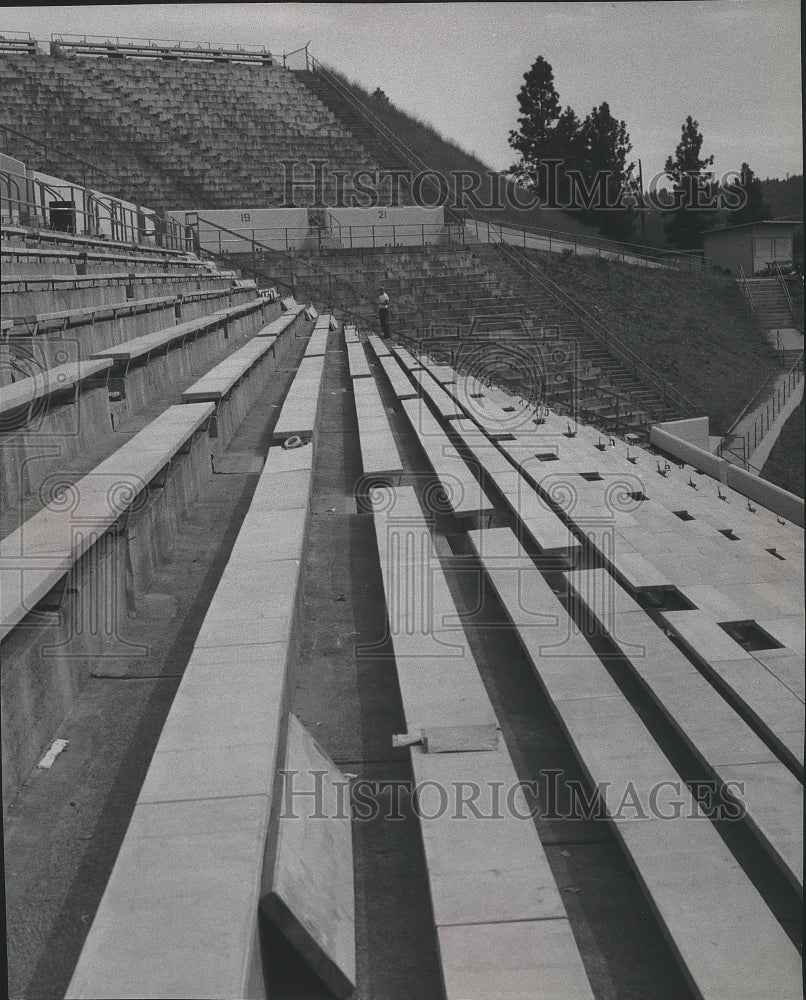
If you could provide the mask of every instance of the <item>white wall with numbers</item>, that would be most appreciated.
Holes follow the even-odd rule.
[[[307,208],[278,209],[274,208],[246,208],[242,209],[203,209],[196,211],[169,211],[167,215],[185,224],[195,224],[197,216],[200,243],[203,248],[216,251],[243,253],[251,251],[252,241],[276,249],[284,249],[306,245],[311,235]]]
[[[346,247],[363,247],[401,245],[421,245],[425,243],[440,243],[444,232],[444,211],[442,207],[430,208],[414,206],[399,207],[353,208],[334,208],[325,210],[333,235]]]

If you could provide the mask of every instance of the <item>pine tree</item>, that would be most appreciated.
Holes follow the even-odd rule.
[[[581,171],[586,191],[581,192],[589,203],[583,209],[583,217],[595,223],[603,233],[621,239],[629,237],[633,232],[636,216],[632,208],[625,205],[622,199],[629,185],[629,179],[635,164],[626,162],[632,146],[625,122],[614,118],[606,101],[598,107],[594,107],[580,127],[578,144],[584,164]]]
[[[524,74],[524,83],[517,97],[521,114],[518,120],[520,131],[510,131],[509,144],[520,156],[520,160],[510,169],[517,175],[548,204],[557,204],[563,174],[570,157],[579,125],[578,120],[570,107],[562,112],[558,93],[555,89],[552,66],[540,55],[528,72]],[[558,167],[552,161],[563,161]]]
[[[710,176],[704,169],[713,164],[713,155],[701,159],[703,136],[698,130],[700,125],[689,115],[682,127],[681,141],[676,148],[674,158],[668,156],[664,172],[674,181],[674,206],[665,225],[666,232],[672,244],[681,249],[699,249],[703,246],[702,232],[712,225],[716,208],[714,196],[715,188]]]
[[[743,163],[741,169],[741,176],[738,182],[732,185],[734,192],[742,198],[743,204],[739,209],[729,213],[727,220],[729,226],[733,226],[771,219],[773,214],[771,209],[764,200],[761,181],[756,178],[752,170],[747,163]]]

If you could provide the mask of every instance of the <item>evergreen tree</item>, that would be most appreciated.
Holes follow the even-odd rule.
[[[579,123],[571,107],[562,112],[558,93],[555,89],[552,66],[540,55],[528,72],[524,74],[524,83],[517,97],[521,114],[518,120],[520,131],[510,131],[509,144],[520,155],[520,159],[511,169],[546,203],[557,204],[564,185],[562,179],[578,133]],[[562,161],[559,165],[552,161]]]
[[[713,164],[713,155],[701,159],[703,136],[698,130],[700,125],[689,115],[682,127],[681,141],[676,148],[674,158],[668,156],[664,172],[673,180],[674,205],[665,224],[666,233],[673,245],[681,249],[700,249],[703,245],[702,232],[712,225],[715,212],[715,186],[705,169]]]
[[[636,216],[634,210],[622,200],[629,187],[634,163],[626,161],[632,146],[625,122],[614,119],[606,101],[598,107],[594,107],[579,129],[578,147],[584,164],[580,172],[584,185],[580,185],[578,193],[586,204],[582,208],[583,217],[595,223],[603,233],[618,239],[628,238],[633,232]]]
[[[732,185],[733,191],[742,197],[743,205],[737,210],[729,212],[727,220],[729,226],[733,226],[771,219],[773,214],[771,209],[764,200],[761,181],[755,177],[754,173],[747,163],[743,163],[741,169],[741,176],[738,182]]]

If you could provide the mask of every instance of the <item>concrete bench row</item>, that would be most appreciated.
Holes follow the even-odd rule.
[[[67,993],[68,999],[127,995],[171,998],[211,996],[259,998],[267,995],[258,925],[259,907],[273,915],[272,902],[284,886],[287,847],[272,820],[274,804],[283,787],[278,770],[299,743],[298,722],[288,715],[287,669],[298,642],[297,622],[303,591],[302,564],[312,481],[313,443],[294,448],[272,447],[224,571],[203,622],[137,802],[127,833]],[[350,940],[337,942],[349,965]],[[331,843],[327,862],[341,864]],[[251,341],[267,350],[272,337]],[[309,927],[317,921],[311,911]]]
[[[804,770],[804,695],[762,664],[743,646],[730,636],[711,614],[701,610],[663,611],[659,616],[700,669],[738,708],[741,713],[751,719],[755,729],[762,734],[764,739],[803,781]],[[787,656],[785,647],[769,650],[778,660]]]
[[[796,948],[710,822],[702,817],[696,802],[589,644],[575,631],[565,609],[508,528],[469,533],[477,553],[592,786],[596,787],[613,828],[696,996],[711,1000],[727,997],[752,1000],[764,995],[795,998],[800,995],[800,958]],[[628,788],[640,809],[621,810]]]
[[[160,257],[150,253],[141,255],[130,252],[108,252],[104,253],[66,249],[51,249],[39,247],[23,247],[5,244],[0,248],[3,270],[7,275],[18,274],[40,273],[45,267],[54,274],[57,268],[65,274],[81,274],[93,270],[103,271],[115,266],[135,271],[160,267],[177,270],[186,273],[208,273],[202,261],[175,256]]]
[[[158,259],[177,260],[199,264],[198,260],[188,258],[185,253],[174,249],[159,247],[151,243],[139,244],[75,235],[54,230],[38,229],[33,230],[26,227],[3,224],[1,232],[4,239],[16,238],[59,246],[97,251],[103,254],[109,251],[121,250],[130,254],[141,253]]]
[[[363,480],[357,492],[364,494],[375,483],[384,481],[398,483],[403,470],[403,463],[375,379],[360,374],[352,379],[352,385],[358,428],[363,474]],[[359,344],[354,346],[363,351],[363,346]]]
[[[435,508],[441,508],[443,512],[451,511],[457,518],[474,517],[488,520],[494,510],[494,506],[436,419],[420,398],[401,400],[401,406],[442,488],[443,496],[434,498]]]
[[[286,310],[279,316],[261,330],[258,335],[270,337],[278,337],[286,331],[290,329],[301,330],[305,321],[305,306],[295,304],[292,306],[286,306]]]
[[[604,570],[576,570],[566,576],[573,597],[617,647],[655,702],[708,772],[723,786],[737,781],[743,784],[742,800],[749,821],[763,849],[767,851],[793,885],[802,892],[802,837],[799,832],[802,813],[802,787],[800,782],[699,671]],[[779,724],[788,729],[802,728],[803,705],[781,688],[777,706],[783,714]]]
[[[182,393],[182,402],[189,403],[207,401],[215,404],[215,415],[211,427],[210,436],[219,452],[226,448],[251,406],[256,402],[268,381],[276,371],[277,354],[288,342],[288,334],[279,340],[273,336],[256,336],[241,348],[221,362]]]
[[[61,276],[49,275],[4,277],[1,286],[4,316],[26,316],[74,309],[98,307],[120,301],[122,293],[128,299],[138,299],[163,295],[187,295],[203,289],[222,290],[232,287],[232,279],[221,275],[190,275],[154,271],[140,274],[134,272],[97,274],[82,276]]]
[[[320,389],[324,371],[325,356],[303,358],[287,394],[273,432],[273,441],[282,442],[289,438],[298,436],[304,441],[311,441],[317,422],[319,409]]]
[[[90,670],[100,665],[120,663],[137,654],[119,631],[166,559],[170,560],[178,525],[197,496],[209,466],[206,429],[214,407],[204,404],[171,407],[86,475],[73,481],[61,474],[45,485],[49,499],[44,506],[0,542],[0,632],[3,660],[3,728],[4,792],[11,797],[72,705]]]
[[[803,705],[792,684],[787,684],[730,638],[711,617],[685,611],[665,613],[662,617],[691,645],[694,631],[698,631],[699,648],[691,648],[701,667],[720,683],[720,694],[625,592],[617,603],[627,614],[588,610],[608,632],[612,632],[621,651],[706,768],[724,783],[745,775],[747,815],[761,843],[797,888],[802,886],[801,842],[798,819],[801,790],[795,774],[802,775]],[[646,515],[646,532],[657,532],[666,507],[641,507],[642,479],[623,470],[639,466],[638,449],[625,448],[615,465],[615,443],[579,437],[578,427],[571,434],[552,416],[543,422],[551,426],[519,431],[494,444],[468,421],[454,420],[450,424],[528,528],[528,496],[532,496],[532,535],[542,553],[553,551],[545,532],[553,532],[559,549],[578,556],[581,544],[568,532],[571,525],[636,592],[673,588],[640,553],[613,541],[613,522],[622,526]],[[618,583],[598,570],[595,585],[588,570],[570,578],[585,581],[585,594],[608,596],[619,589]],[[733,704],[764,734],[767,746],[733,708]],[[522,492],[524,482],[519,472],[538,487],[540,495]],[[685,525],[667,510],[676,538]],[[607,482],[607,467],[618,470],[621,478]],[[670,491],[672,505],[679,496],[679,487]],[[535,451],[552,441],[552,451]],[[545,472],[560,465],[561,474]],[[789,663],[792,651],[783,647]],[[562,519],[553,508],[559,505]]]
[[[64,330],[104,321],[170,305],[200,302],[208,303],[228,296],[235,300],[254,296],[255,285],[223,289],[193,290],[181,296],[174,295],[137,299],[130,299],[102,305],[95,305],[18,317],[5,317],[12,321],[5,331],[8,336],[38,334],[53,330]]]
[[[393,388],[429,456],[433,468],[449,463],[453,469],[444,468],[445,478],[443,486],[449,499],[452,492],[456,494],[458,506],[478,504],[477,514],[491,514],[494,506],[483,491],[483,483],[490,483],[543,554],[567,562],[580,550],[580,544],[554,512],[536,493],[478,425],[469,419],[458,416],[461,411],[455,398],[449,396],[446,390],[460,384],[461,379],[445,366],[437,370],[444,377],[455,376],[450,386],[438,384],[432,371],[409,369],[413,384],[394,359],[382,357],[381,362]],[[424,397],[430,400],[464,447],[482,483],[480,486],[421,398],[411,399],[417,392],[418,386]],[[414,359],[403,349],[395,348],[394,353],[402,364],[413,363]],[[500,402],[492,402],[491,406],[505,414]]]
[[[250,333],[273,306],[262,298],[136,338],[115,348],[97,352],[92,359],[72,361],[56,367],[37,370],[32,375],[0,388],[0,443],[4,510],[11,509],[36,490],[56,470],[65,468],[72,459],[113,431],[124,419],[145,407],[156,393],[169,392],[176,381],[211,367],[232,344]]]
[[[105,996],[215,997],[265,997],[257,912],[266,890],[264,872],[271,871],[266,853],[287,709],[286,670],[294,648],[295,622],[302,594],[301,564],[310,496],[312,445],[296,449],[271,448],[251,504],[202,625],[147,774],[119,854],[67,992],[69,999]]]
[[[593,996],[564,906],[535,827],[507,810],[493,823],[471,814],[457,820],[452,807],[443,811],[421,800],[421,828],[446,1000],[499,996],[575,1000]],[[481,788],[481,799],[489,799],[494,787],[514,789],[518,778],[506,746],[497,738],[497,720],[462,627],[427,525],[412,487],[401,487],[380,498],[373,516],[388,616],[388,634],[393,646],[408,737],[428,735],[436,741],[450,731],[454,752],[432,752],[429,745],[410,747],[414,780],[419,787],[441,788],[450,796],[464,781]],[[478,738],[481,732],[494,734],[492,742]]]

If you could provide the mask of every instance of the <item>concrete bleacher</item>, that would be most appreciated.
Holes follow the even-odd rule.
[[[401,949],[413,981],[434,951],[431,991],[450,1000],[569,1000],[640,993],[630,977],[660,954],[677,964],[690,998],[753,1000],[801,996],[795,904],[802,903],[803,657],[803,530],[711,466],[669,463],[665,455],[568,419],[563,409],[583,386],[586,415],[621,431],[645,424],[656,402],[548,299],[497,268],[486,248],[294,254],[293,295],[275,302],[246,281],[186,254],[153,247],[3,226],[3,360],[13,359],[0,387],[4,795],[16,807],[39,757],[74,708],[94,657],[122,642],[114,623],[94,620],[100,593],[118,614],[187,615],[145,668],[175,679],[162,731],[142,705],[141,729],[154,728],[155,751],[94,745],[110,771],[139,753],[142,769],[102,815],[64,827],[90,843],[68,891],[93,883],[77,934],[55,891],[57,917],[36,963],[74,961],[66,997],[268,997],[274,992],[319,997],[320,988],[288,983],[267,920],[297,949],[290,975],[305,961],[336,995],[403,996],[385,981],[390,952]],[[0,59],[0,124],[25,119],[54,155],[94,157],[127,193],[156,207],[227,208],[284,201],[283,160],[326,161],[331,183],[378,166],[345,126],[285,67],[25,54]],[[404,850],[381,824],[322,823],[310,835],[278,819],[288,774],[300,763],[311,775],[324,766],[332,781],[401,774],[421,791],[409,818],[417,844]],[[560,743],[602,803],[602,824],[556,834],[518,793],[497,821],[430,811],[429,789],[482,788],[477,810],[492,812],[490,794],[541,773]],[[530,343],[556,406],[538,408],[504,388],[411,347],[426,318],[447,330],[489,316],[493,333],[472,327],[484,350]],[[208,523],[218,517],[228,490],[234,501],[210,547],[205,574],[187,561],[183,580],[161,575],[211,494]],[[702,773],[742,812],[731,837],[689,790]],[[585,884],[632,885],[630,914],[574,885],[575,850],[596,859]],[[367,334],[379,284],[391,291],[393,326],[409,349]],[[127,802],[133,809],[112,868],[89,856]],[[34,789],[69,817],[75,776]],[[359,661],[369,636],[382,639],[379,669]],[[642,932],[651,929],[627,964],[618,935]],[[468,569],[493,620],[476,617]],[[501,648],[522,654],[523,676],[514,677]],[[133,672],[113,680],[120,690],[152,678]],[[287,260],[270,256],[260,266],[283,276]],[[390,873],[401,869],[407,886],[396,898]],[[309,909],[289,920],[289,896]],[[308,732],[295,714],[308,707]],[[407,733],[390,728],[392,710]]]
[[[795,997],[799,994],[800,959],[797,951],[711,824],[699,815],[699,807],[585,639],[574,632],[565,609],[509,529],[498,529],[470,534],[481,561],[592,784],[598,788],[607,814],[697,996],[719,999],[726,996],[754,998],[766,994]],[[664,801],[667,818],[652,815],[648,807],[653,790],[665,786],[675,798],[677,813]],[[642,813],[620,811],[626,789],[631,788]]]
[[[179,299],[166,298],[154,312],[115,316],[122,310],[89,310],[90,322],[70,328],[66,340],[63,333],[14,337],[21,327],[13,325],[5,330],[7,358],[19,368],[17,380],[0,387],[0,408],[4,415],[0,443],[3,453],[3,510],[14,510],[49,473],[113,436],[129,418],[143,410],[154,397],[171,393],[176,385],[186,384],[236,347],[278,309],[276,305],[253,293],[246,301],[221,309],[219,292],[210,298],[206,292],[193,308],[210,310],[196,319],[177,321]],[[127,339],[132,323],[149,331]],[[70,318],[87,319],[87,313],[81,310],[67,313]],[[159,328],[160,319],[171,324]],[[71,360],[53,365],[64,357]]]
[[[287,708],[286,671],[299,637],[303,558],[314,460],[314,444],[290,449],[271,447],[229,559],[197,635],[194,649],[138,799],[134,815],[66,996],[71,998],[121,995],[264,997],[265,993],[258,929],[258,914],[274,795],[274,777],[285,738]],[[278,419],[295,421],[298,396],[291,387]],[[176,894],[165,887],[182,884],[182,891]],[[309,381],[304,371],[293,382]]]
[[[267,457],[204,618],[66,996],[262,996],[266,989],[261,919],[283,911],[266,902],[277,887],[276,812],[295,688],[289,690],[289,668],[300,656],[314,473],[320,460],[323,384],[339,368],[348,406],[342,429],[352,436],[360,468],[358,517],[371,515],[386,611],[385,635],[392,650],[413,782],[425,789],[467,782],[514,787],[524,765],[507,744],[462,620],[445,557],[445,513],[453,514],[447,534],[466,537],[591,786],[601,785],[604,816],[695,996],[722,998],[798,995],[798,951],[753,881],[752,864],[768,858],[798,894],[801,890],[799,810],[803,691],[797,592],[795,568],[803,543],[801,530],[695,470],[666,465],[657,455],[562,417],[396,347],[345,323],[344,344],[330,313],[306,320],[306,307],[290,302],[285,312],[232,343],[225,357],[205,359],[197,376],[178,387],[177,403],[125,444],[141,457],[126,470],[156,484],[152,499],[120,525],[137,580],[147,580],[176,537],[181,511],[196,498],[209,453],[225,448],[241,418],[277,370],[276,351],[295,350],[299,360],[271,431]],[[442,988],[451,1000],[499,995],[573,999],[595,995],[596,966],[579,935],[579,914],[568,908],[536,826],[508,813],[497,823],[434,817],[424,793],[418,819]],[[611,643],[681,742],[721,789],[743,781],[744,819],[754,860],[734,856],[616,680],[590,633]],[[4,539],[3,568],[17,588],[21,612],[53,615],[55,586],[75,559],[50,541],[51,525],[70,526],[72,511],[41,511],[32,522],[46,527]],[[331,882],[310,865],[304,895],[322,885],[321,914],[343,914],[348,933],[336,950],[350,969],[351,888],[343,861]],[[629,783],[644,805],[658,788],[678,788],[685,819],[637,818],[618,810]],[[164,470],[172,438],[163,430],[187,411],[201,420]],[[754,632],[744,645],[721,626],[753,619],[776,641],[765,646]],[[442,493],[402,485],[422,455]],[[18,384],[8,396],[8,415],[33,412],[37,399]],[[332,974],[310,932],[300,938],[306,960]],[[79,366],[66,372],[65,397],[87,382]],[[16,561],[6,554],[15,537],[32,539]],[[340,996],[354,979],[333,975]],[[104,387],[109,367],[90,373]]]
[[[183,60],[122,58],[106,59],[73,54],[69,59],[7,54],[0,65],[0,91],[4,98],[0,123],[13,127],[23,110],[30,131],[51,146],[49,170],[70,176],[70,155],[104,165],[102,190],[123,196],[139,190],[142,202],[160,210],[185,206],[199,209],[282,204],[286,194],[281,160],[323,158],[331,166],[324,178],[324,194],[331,204],[335,194],[332,170],[344,171],[346,199],[352,195],[352,178],[359,169],[375,170],[378,166],[348,131],[295,74],[279,65],[196,62]],[[38,149],[22,140],[15,154],[27,162],[37,162]],[[300,187],[297,199],[300,206],[314,203],[311,189]],[[313,170],[300,167],[299,180],[311,181]]]
[[[179,522],[199,493],[201,473],[207,463],[206,435],[213,404],[170,407],[138,434],[73,484],[63,478],[44,507],[3,537],[0,547],[0,637],[4,642],[4,790],[9,797],[31,765],[31,758],[64,716],[81,685],[81,674],[70,666],[71,658],[90,658],[115,643],[117,635],[108,621],[101,630],[91,624],[98,611],[92,594],[103,585],[116,615],[146,589],[162,560],[169,559]],[[40,643],[60,634],[60,625],[68,630],[59,661],[41,658]],[[128,583],[118,568],[130,566]]]
[[[483,988],[485,996],[498,995],[577,999],[593,995],[555,882],[533,825],[516,819],[512,812],[495,824],[471,816],[458,823],[449,811],[439,819],[420,818],[445,994],[455,1000]],[[401,486],[376,499],[375,530],[387,608],[389,637],[393,646],[408,733],[496,725],[497,720],[461,626],[441,624],[456,619],[456,611],[414,489]],[[489,791],[495,781],[511,789],[518,779],[504,743],[495,750],[471,749],[449,753],[429,753],[414,745],[409,752],[417,786],[455,787],[457,781],[471,779]],[[421,802],[422,812],[429,816],[433,807]]]

